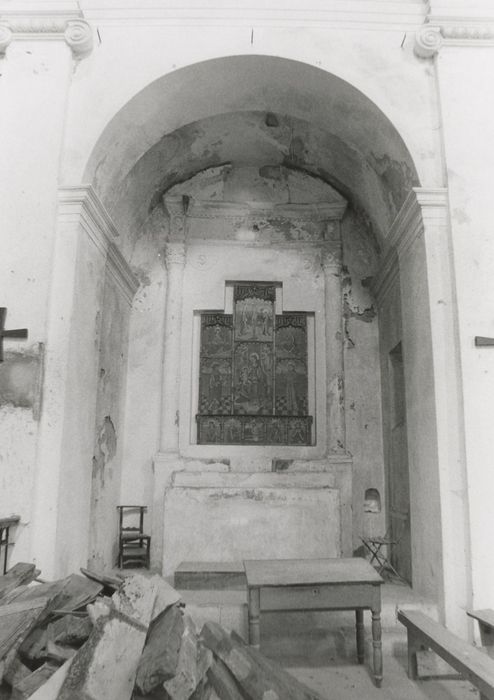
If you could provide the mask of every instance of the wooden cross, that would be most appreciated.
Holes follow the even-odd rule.
[[[477,347],[494,346],[494,338],[478,336],[475,336],[475,346]]]
[[[5,330],[4,328],[7,309],[6,307],[0,307],[0,362],[4,361],[3,360],[3,339],[7,337],[13,338],[24,339],[28,338],[28,330],[26,329]]]

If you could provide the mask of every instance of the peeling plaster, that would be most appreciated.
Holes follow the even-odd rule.
[[[110,416],[106,416],[98,432],[97,454],[93,456],[93,478],[99,478],[101,485],[104,486],[105,480],[105,467],[116,454],[117,442],[117,438],[114,426]]]
[[[255,167],[259,179],[258,188],[264,188],[265,199],[271,199],[270,192],[277,187],[288,188],[288,201],[293,201],[289,172],[298,172],[330,185],[350,203],[377,249],[377,241],[383,237],[408,192],[410,184],[419,184],[410,164],[394,161],[388,156],[365,156],[330,130],[337,126],[320,128],[310,122],[285,114],[276,114],[281,127],[276,128],[265,126],[265,112],[233,112],[219,115],[188,124],[171,133],[166,134],[137,161],[128,172],[113,177],[111,182],[99,182],[97,188],[106,207],[131,246],[144,221],[161,203],[163,194],[177,185],[210,168],[232,165],[237,167]],[[221,188],[227,188],[230,176],[225,169],[223,181],[219,178],[213,197],[221,198]],[[245,196],[237,201],[247,201],[249,197]],[[279,167],[284,166],[285,174]]]

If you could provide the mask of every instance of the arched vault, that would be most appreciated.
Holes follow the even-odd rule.
[[[323,70],[296,61],[266,56],[233,56],[198,63],[163,76],[147,86],[122,107],[103,131],[86,166],[84,181],[92,184],[121,231],[123,250],[131,248],[142,225],[167,189],[205,169],[224,163],[242,167],[281,165],[316,176],[334,187],[349,201],[379,247],[383,246],[385,234],[411,187],[420,184],[412,158],[400,135],[386,116],[368,97],[345,81]]]

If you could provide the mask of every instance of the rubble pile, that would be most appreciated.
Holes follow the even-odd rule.
[[[234,632],[229,633],[215,622],[205,622],[200,633],[177,592],[159,575],[129,574],[122,578],[110,578],[85,570],[54,582],[36,582],[40,572],[31,564],[18,564],[0,579],[0,678],[3,693],[0,698],[43,700],[138,700],[146,698],[159,700],[323,700],[318,695],[246,643]]]

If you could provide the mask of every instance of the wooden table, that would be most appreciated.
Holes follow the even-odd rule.
[[[366,608],[372,611],[373,664],[376,687],[381,687],[382,680],[381,605],[381,586],[383,579],[364,558],[336,558],[331,559],[249,560],[244,561],[248,592],[249,643],[258,647],[260,643],[260,617],[261,609],[265,611],[312,610],[355,610],[356,618],[356,639],[358,663],[364,663],[364,635],[363,612]],[[267,588],[273,592],[268,596],[264,595],[261,599],[261,589]]]

